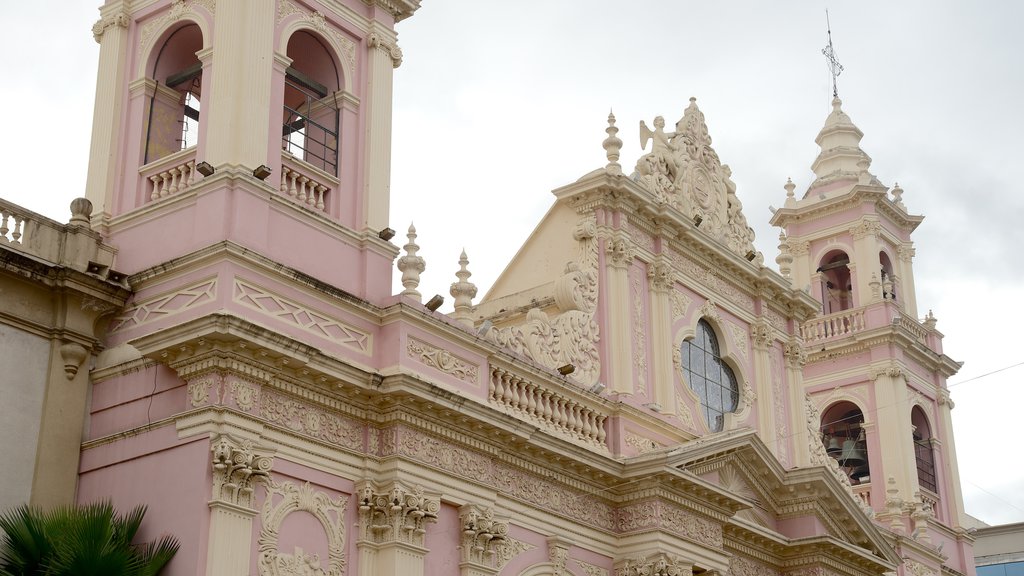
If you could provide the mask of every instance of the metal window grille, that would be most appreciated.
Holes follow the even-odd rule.
[[[932,446],[929,440],[914,440],[915,455],[919,484],[922,487],[937,493],[936,478]]]
[[[332,100],[327,98],[326,89],[290,71],[286,76],[285,87],[284,119],[282,130],[282,147],[294,156],[331,175],[337,175],[339,111]]]

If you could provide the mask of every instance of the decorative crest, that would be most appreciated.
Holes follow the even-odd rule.
[[[844,69],[837,59],[835,53],[831,37],[830,23],[827,9],[826,14],[828,41],[828,45],[822,50],[822,54],[826,57],[827,63],[832,77],[833,93],[833,98],[838,98],[837,83],[837,77],[841,74]]]

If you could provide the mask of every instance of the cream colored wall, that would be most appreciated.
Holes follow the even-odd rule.
[[[484,302],[526,290],[552,281],[563,273],[566,263],[575,260],[574,248],[576,243],[572,237],[572,230],[578,218],[575,210],[561,203],[556,203],[537,226],[483,299]]]
[[[5,510],[28,501],[31,496],[42,407],[45,394],[50,347],[46,339],[5,324],[0,324],[0,364],[3,368],[3,376],[0,380],[0,436],[4,441],[1,450],[3,464],[0,468],[0,510]]]

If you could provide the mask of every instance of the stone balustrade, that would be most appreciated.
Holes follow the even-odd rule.
[[[812,319],[801,326],[801,335],[805,342],[810,342],[827,339],[839,336],[843,336],[862,331],[866,328],[865,312],[863,308],[847,310],[825,316]]]
[[[324,172],[296,159],[286,152],[282,152],[282,157],[280,193],[298,203],[321,212],[326,212],[328,194],[338,186],[338,180]]]
[[[37,257],[50,262],[57,262],[60,256],[61,236],[64,226],[40,215],[0,198],[0,244]]]
[[[915,339],[922,343],[927,343],[928,331],[923,325],[916,320],[901,314],[892,322],[894,324],[910,333]]]
[[[863,504],[869,507],[871,506],[871,485],[867,483],[852,486],[852,491],[855,497],[859,498]]]
[[[511,372],[499,367],[492,367],[489,391],[489,402],[493,405],[503,406],[508,414],[526,420],[551,433],[590,444],[604,446],[606,436],[605,423],[607,416],[595,408],[584,404],[559,391],[542,387]]]
[[[202,177],[196,173],[195,148],[191,147],[146,165],[140,169],[140,173],[149,183],[149,200],[153,201],[186,191],[192,186],[197,178]]]

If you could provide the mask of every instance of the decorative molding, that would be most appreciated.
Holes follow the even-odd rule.
[[[624,437],[624,442],[629,445],[633,446],[639,454],[644,454],[655,451],[663,447],[662,445],[651,439],[627,432]]]
[[[270,423],[281,426],[289,430],[323,440],[348,450],[363,451],[363,424],[340,416],[332,412],[319,409],[279,393],[263,390],[259,403],[260,407],[260,416]]]
[[[581,560],[575,560],[576,562],[586,575],[587,576],[608,576],[608,570],[604,568],[594,565],[585,562]]]
[[[391,59],[394,68],[398,68],[402,64],[403,54],[401,49],[395,42],[384,39],[376,32],[371,32],[367,39],[368,46],[372,49],[375,48],[380,51]]]
[[[169,9],[157,18],[143,25],[139,36],[138,55],[141,56],[143,47],[147,46],[157,31],[163,29],[166,25],[182,19],[185,15],[190,13],[195,15],[194,5],[201,5],[212,17],[215,13],[215,0],[173,0]]]
[[[677,557],[671,557],[664,553],[660,553],[651,558],[643,556],[638,556],[625,560],[620,567],[615,570],[615,576],[692,576],[692,565]]]
[[[808,357],[801,342],[794,338],[783,344],[783,352],[788,368],[800,370],[807,362]]]
[[[724,278],[720,270],[711,268],[704,263],[692,258],[673,249],[669,252],[669,256],[676,268],[689,276],[699,285],[703,285],[716,294],[724,296],[729,300],[745,310],[754,313],[754,300],[740,289],[731,281]]]
[[[744,328],[731,322],[726,322],[736,350],[744,359],[747,359],[749,354],[748,349],[748,333]],[[754,324],[751,328],[752,330],[756,329]]]
[[[721,318],[718,311],[716,303],[712,300],[706,300],[699,310],[699,317],[704,318],[708,318],[717,322],[721,322]]]
[[[673,320],[678,320],[684,317],[692,302],[692,298],[685,294],[676,290],[672,292],[670,297],[671,301]]]
[[[525,552],[535,549],[536,546],[509,536],[507,536],[495,546],[495,557],[496,555],[495,567],[499,572],[512,560],[519,555]]]
[[[730,560],[729,565],[729,573],[733,576],[780,576],[780,571],[760,562],[738,555],[733,555]]]
[[[770,322],[765,318],[761,318],[750,326],[750,338],[756,348],[764,350],[770,346],[773,340],[773,328]]]
[[[340,56],[346,61],[354,79],[356,72],[356,44],[328,23],[325,16],[319,11],[310,12],[288,0],[280,0],[276,21],[278,25],[287,17],[298,14],[309,26],[324,35],[328,36],[336,42],[341,51]]]
[[[379,491],[366,482],[358,491],[359,502],[358,517],[359,539],[363,542],[381,544],[398,542],[423,547],[427,524],[436,522],[440,506],[440,497],[425,495],[422,486],[417,486],[411,490],[397,483]]]
[[[127,29],[131,20],[129,13],[122,11],[97,20],[92,27],[92,33],[95,41],[100,44],[103,35],[108,28],[114,27],[118,27]]]
[[[622,506],[615,511],[616,529],[621,533],[632,533],[659,528],[700,544],[716,547],[721,547],[723,540],[723,531],[721,526],[670,503],[658,500],[649,500]]]
[[[631,282],[632,294],[632,330],[633,334],[632,343],[633,347],[632,354],[633,364],[637,374],[634,391],[639,396],[647,396],[647,374],[648,370],[646,333],[645,329],[647,325],[643,298],[644,292],[641,286],[641,279],[635,275]]]
[[[260,402],[260,385],[231,375],[224,379],[227,385],[225,388],[231,390],[231,396],[238,408],[245,412],[251,412]]]
[[[66,379],[71,380],[76,376],[81,366],[90,353],[84,346],[75,342],[64,341],[59,348],[59,352],[62,361]]]
[[[548,548],[548,555],[549,561],[552,567],[552,576],[573,576],[566,571],[566,567],[569,557],[569,551],[570,543],[562,538],[556,536],[547,538]]]
[[[911,242],[904,244],[900,244],[897,248],[897,257],[899,261],[908,263],[912,262],[913,258],[916,254],[916,251]]]
[[[695,99],[691,99],[682,118],[676,123],[674,132],[665,133],[663,117],[654,118],[654,131],[641,122],[642,145],[653,138],[652,150],[638,160],[633,178],[649,191],[656,204],[672,206],[699,225],[698,230],[723,244],[732,252],[742,257],[755,254],[754,259],[761,258],[753,246],[754,234],[742,212],[742,204],[736,195],[736,185],[731,178],[731,171],[727,165],[723,165],[713,148],[703,113],[697,107]]]
[[[567,263],[564,273],[555,283],[555,302],[561,312],[552,318],[543,310],[535,307],[527,312],[526,321],[520,325],[486,331],[486,339],[551,369],[571,363],[576,370],[567,377],[585,387],[593,386],[600,376],[601,362],[597,344],[600,340],[599,327],[593,316],[597,308],[598,290],[596,225],[592,215],[579,220],[573,234],[578,250],[576,261]]]
[[[659,258],[649,265],[647,269],[647,276],[650,284],[653,289],[661,291],[671,290],[675,282],[674,272],[671,263]]]
[[[628,219],[624,219],[622,225],[622,229],[627,232],[634,245],[644,249],[650,253],[654,253],[654,242],[653,237],[639,226]]]
[[[881,233],[882,228],[879,221],[863,218],[848,230],[854,240],[859,240],[869,236],[876,236]]]
[[[289,299],[274,294],[246,281],[236,278],[234,284],[234,302],[261,312],[266,315],[293,325],[315,335],[363,353],[370,353],[372,348],[372,336],[368,333],[313,310]]]
[[[461,524],[462,534],[460,549],[462,562],[483,565],[491,568],[496,564],[498,553],[498,548],[508,535],[508,521],[493,518],[493,508],[470,504],[459,507],[459,516]]]
[[[188,381],[187,388],[187,394],[193,408],[210,404],[220,404],[221,400],[221,385],[224,377],[221,374],[214,372],[208,372]]]
[[[799,241],[790,239],[789,241],[790,250],[791,254],[795,257],[805,256],[809,253],[810,241]]]
[[[178,314],[187,310],[212,301],[216,299],[218,282],[216,278],[211,278],[173,292],[138,303],[128,308],[111,322],[110,333],[120,332],[141,325]]]
[[[255,502],[253,497],[255,487],[258,482],[269,483],[269,474],[273,465],[273,458],[268,455],[256,453],[252,442],[244,439],[238,440],[226,434],[222,434],[211,440],[213,476],[212,502],[220,502],[234,505],[251,510]]]
[[[629,266],[636,257],[635,247],[627,236],[621,234],[606,240],[606,249],[605,249],[609,264],[614,267],[623,268]]]
[[[258,540],[259,576],[343,576],[346,568],[345,543],[345,513],[348,499],[342,495],[333,501],[327,493],[314,490],[308,481],[301,486],[290,482],[279,484],[269,481],[266,488],[266,496],[261,514],[262,526]],[[283,553],[278,550],[279,532],[286,517],[293,512],[307,512],[319,521],[325,531],[328,547],[327,570],[321,569],[318,554],[306,555],[301,548],[296,548],[292,554]]]
[[[442,348],[438,348],[410,336],[408,340],[406,349],[408,357],[439,371],[471,384],[477,384],[479,380],[479,367],[457,356]]]

